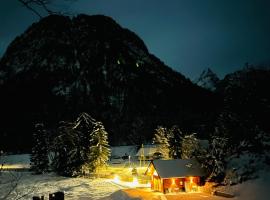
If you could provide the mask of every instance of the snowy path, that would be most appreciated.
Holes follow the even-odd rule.
[[[169,194],[165,194],[165,195],[159,192],[152,192],[151,190],[145,189],[125,189],[127,190],[123,190],[127,198],[125,199],[136,200],[228,200],[228,198],[213,196],[208,194],[200,193],[189,193]],[[231,198],[231,200],[235,200],[235,198]],[[113,200],[117,200],[115,197]]]

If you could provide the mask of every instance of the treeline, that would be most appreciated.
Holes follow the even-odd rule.
[[[47,130],[43,123],[39,123],[35,125],[35,130],[33,135],[34,141],[31,157],[31,169],[34,173],[39,174],[44,173],[49,171],[53,171],[60,175],[67,176],[76,176],[94,172],[100,167],[105,165],[110,155],[110,151],[108,141],[108,135],[102,123],[93,119],[88,113],[81,113],[76,120],[77,121],[71,122],[61,121],[56,129],[57,130]]]
[[[227,137],[217,136],[212,136],[209,143],[202,145],[196,136],[196,133],[188,134],[182,132],[176,125],[168,129],[163,127],[158,127],[155,131],[153,143],[157,145],[158,150],[162,155],[163,159],[197,159],[201,163],[203,167],[207,172],[208,176],[208,180],[213,181],[220,181],[224,178],[226,165],[225,158],[229,155],[230,151]]]
[[[178,126],[172,126],[171,128],[167,128],[159,126],[155,131],[153,139],[153,143],[157,145],[158,151],[163,159],[196,159],[206,171],[206,180],[227,184],[238,183],[253,177],[258,167],[254,164],[257,158],[262,162],[269,165],[269,145],[270,137],[263,132],[258,133],[256,137],[248,139],[237,140],[235,136],[230,134],[229,120],[223,118],[226,116],[224,114],[220,119],[218,126],[214,130],[208,140],[199,140],[196,133],[188,133],[182,132]],[[251,157],[248,166],[243,166],[241,159],[241,157],[247,158]],[[232,160],[237,160],[237,165],[231,165]]]

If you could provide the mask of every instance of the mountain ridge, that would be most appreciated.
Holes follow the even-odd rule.
[[[210,128],[210,121],[214,117],[219,106],[218,96],[195,85],[181,74],[171,69],[156,57],[148,52],[147,48],[143,42],[135,33],[123,28],[110,18],[100,15],[92,16],[82,15],[72,18],[62,16],[52,15],[29,27],[22,35],[17,37],[10,45],[0,61],[0,77],[1,83],[0,90],[4,96],[0,103],[2,112],[0,118],[5,124],[1,129],[1,133],[7,133],[7,138],[12,135],[29,138],[34,123],[42,121],[50,127],[57,126],[57,122],[61,120],[72,120],[79,112],[88,112],[95,118],[103,122],[108,131],[111,144],[138,143],[151,139],[153,132],[157,125],[169,126],[176,124],[189,131],[200,131],[203,136]],[[18,134],[18,130],[23,130],[23,135]],[[16,123],[17,128],[11,126]]]

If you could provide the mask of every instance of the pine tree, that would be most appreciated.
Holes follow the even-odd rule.
[[[53,164],[53,168],[58,174],[66,176],[74,176],[78,174],[79,173],[81,164],[82,164],[80,152],[78,147],[79,143],[76,130],[73,129],[74,125],[74,123],[67,122],[61,121],[57,130],[57,136],[54,140],[53,148],[54,154]]]
[[[219,136],[213,136],[211,140],[209,148],[207,153],[203,162],[203,167],[205,167],[209,174],[208,180],[215,181],[221,182],[224,177],[225,173],[226,165],[226,159],[228,155],[228,138]]]
[[[53,162],[54,168],[56,172],[62,175],[69,176],[75,176],[85,174],[85,173],[94,172],[97,168],[105,165],[110,153],[108,142],[108,135],[104,127],[101,122],[98,122],[86,113],[81,113],[77,119],[74,123],[61,122],[57,132],[58,132],[58,136],[54,139],[54,146],[55,158]]]
[[[98,122],[94,119],[88,114],[84,112],[80,114],[75,123],[74,129],[78,132],[79,144],[81,159],[81,173],[83,174],[92,171],[91,169],[92,169],[91,163],[93,159],[91,158],[92,156],[91,148],[94,144],[93,136],[93,132],[94,128]]]
[[[181,158],[184,159],[188,159],[196,157],[197,154],[198,156],[199,150],[199,143],[196,137],[196,134],[195,133],[188,135],[184,136],[184,137],[181,144],[181,153],[182,151]]]
[[[99,168],[105,166],[107,161],[108,161],[110,155],[110,151],[108,141],[108,133],[106,132],[104,127],[102,123],[101,122],[97,122],[95,125],[92,133],[91,144],[90,151],[91,149],[90,156],[90,161],[89,165],[90,167],[90,171],[95,171]]]
[[[182,152],[181,144],[183,139],[184,135],[180,129],[176,126],[173,126],[169,131],[167,137],[168,137],[168,141],[170,148],[169,153],[169,157],[172,158],[176,159],[181,158]]]
[[[168,159],[169,157],[169,145],[167,136],[167,132],[166,128],[164,128],[160,126],[155,130],[155,134],[153,139],[153,143],[157,145],[157,151],[162,154],[163,158]]]
[[[43,123],[38,123],[35,125],[35,129],[33,134],[34,146],[33,145],[30,161],[31,159],[31,170],[35,172],[33,173],[40,174],[48,171],[49,167],[49,163],[48,154],[49,153],[47,140],[48,138],[48,132],[46,131]]]

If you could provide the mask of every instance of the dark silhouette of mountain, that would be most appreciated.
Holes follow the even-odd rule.
[[[86,112],[90,114],[96,119],[103,122],[109,134],[110,144],[140,143],[144,141],[150,141],[154,129],[159,125],[169,126],[175,124],[188,131],[197,131],[202,135],[208,133],[220,103],[219,98],[211,92],[199,87],[179,73],[174,71],[153,55],[149,53],[144,43],[135,33],[123,28],[109,17],[99,15],[93,16],[82,15],[72,18],[55,15],[51,15],[34,24],[12,42],[0,61],[0,86],[1,98],[0,103],[1,137],[2,145],[12,148],[30,148],[33,123],[44,121],[48,128],[54,128],[59,120],[72,120],[81,112]]]
[[[204,88],[209,90],[214,91],[216,90],[216,87],[219,81],[219,79],[217,75],[209,68],[208,68],[202,72],[198,79],[194,80],[194,83]]]
[[[257,67],[247,67],[242,70],[237,71],[233,73],[226,75],[223,80],[221,80],[217,86],[217,92],[222,95],[224,100],[223,111],[230,113],[231,117],[234,116],[235,126],[234,131],[231,129],[230,134],[238,137],[243,140],[243,139],[247,139],[254,140],[257,136],[258,130],[262,131],[268,134],[270,133],[270,126],[269,122],[270,108],[270,70]]]

